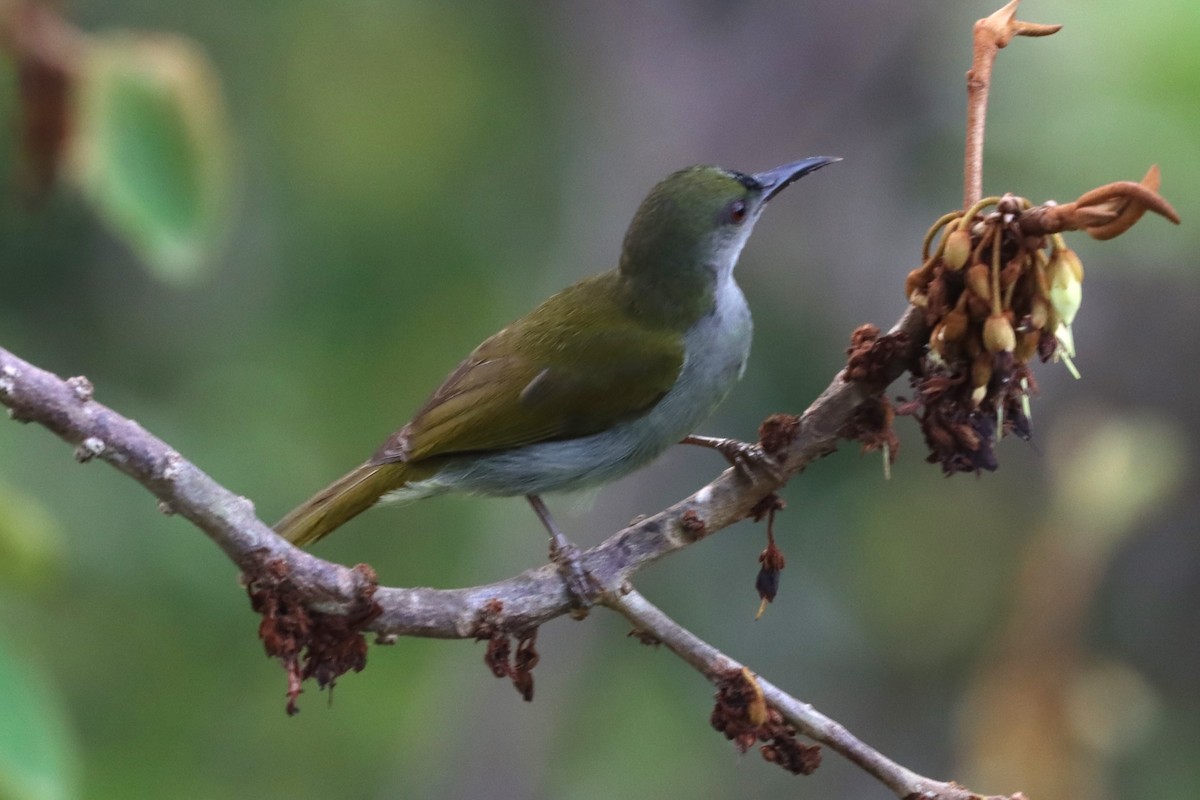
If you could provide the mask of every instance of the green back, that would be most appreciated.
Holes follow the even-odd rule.
[[[373,462],[413,461],[445,455],[506,449],[543,441],[578,437],[596,433],[648,411],[673,385],[684,360],[682,333],[651,324],[630,312],[631,290],[619,272],[613,271],[584,280],[550,298],[529,314],[483,342],[447,378],[406,427],[391,437],[376,454]]]

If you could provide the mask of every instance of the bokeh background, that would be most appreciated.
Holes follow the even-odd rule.
[[[743,382],[703,432],[750,438],[768,412],[802,410],[841,365],[850,331],[864,321],[889,326],[903,310],[902,284],[928,223],[960,201],[963,113],[970,26],[992,2],[487,3],[76,0],[67,14],[86,31],[157,30],[189,36],[208,54],[221,81],[231,134],[232,191],[222,245],[189,286],[163,280],[67,185],[32,209],[16,189],[15,84],[11,65],[0,66],[0,343],[44,368],[93,379],[99,400],[136,419],[273,519],[374,449],[472,345],[558,288],[613,264],[627,219],[651,184],[672,170],[702,161],[752,171],[810,154],[840,154],[845,162],[807,178],[771,205],[738,269],[756,318],[755,352]],[[1052,39],[1015,41],[1000,57],[990,111],[985,190],[1065,201],[1108,180],[1137,179],[1156,161],[1184,226],[1150,218],[1109,244],[1071,238],[1087,268],[1085,303],[1075,326],[1081,382],[1054,364],[1040,368],[1034,442],[1005,441],[998,474],[947,479],[925,462],[918,430],[901,420],[902,453],[887,482],[878,459],[846,446],[792,483],[777,527],[788,561],[779,598],[756,624],[753,582],[764,530],[747,522],[639,574],[638,588],[684,624],[918,772],[1036,798],[1193,798],[1200,794],[1200,485],[1197,477],[1200,338],[1200,6],[1192,0],[1028,0],[1023,17],[1066,25]],[[668,653],[634,643],[623,621],[605,612],[544,627],[532,705],[486,671],[481,643],[407,640],[371,650],[367,671],[342,679],[332,701],[310,689],[296,718],[284,715],[284,673],[262,655],[254,617],[229,562],[186,522],[159,514],[146,491],[103,465],[82,466],[44,429],[0,424],[0,798],[355,797],[372,798],[887,797],[887,790],[831,752],[813,777],[797,778],[733,748],[707,725],[713,689]],[[373,564],[388,585],[458,586],[500,579],[544,560],[545,540],[523,501],[444,498],[364,516],[316,549],[325,558]],[[583,545],[698,488],[724,466],[714,454],[688,449],[602,492],[593,507],[563,521]]]

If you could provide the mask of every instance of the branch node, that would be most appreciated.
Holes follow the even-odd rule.
[[[160,478],[169,483],[174,483],[179,477],[182,472],[183,468],[185,462],[178,452],[171,450],[166,453],[162,461],[162,465],[159,471]]]
[[[90,380],[85,376],[79,375],[67,379],[66,383],[76,398],[81,404],[92,400],[94,392],[94,387]]]
[[[706,530],[706,526],[704,521],[694,509],[689,509],[683,513],[680,519],[680,528],[683,533],[686,540],[690,542],[697,541],[705,536]]]
[[[654,633],[640,628],[633,628],[627,633],[627,637],[631,638],[635,638],[642,644],[648,646],[657,647],[662,644],[662,640],[657,637]]]
[[[0,396],[8,397],[12,395],[15,389],[15,383],[20,374],[16,367],[6,363],[0,371]],[[10,417],[11,413],[12,409],[10,409]]]
[[[104,452],[106,448],[105,442],[97,436],[89,436],[82,441],[75,449],[74,454],[75,459],[80,463],[87,463]]]

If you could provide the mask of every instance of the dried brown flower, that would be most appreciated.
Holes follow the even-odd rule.
[[[757,741],[765,742],[760,751],[765,761],[777,764],[795,774],[810,774],[821,764],[820,746],[804,744],[797,739],[795,729],[786,723],[778,711],[770,707],[755,676],[747,668],[738,669],[731,669],[718,677],[716,703],[710,718],[712,726],[731,740],[740,752],[744,753]]]
[[[994,443],[1007,433],[1030,437],[1029,400],[1034,391],[1031,361],[1062,360],[1078,378],[1072,359],[1076,351],[1070,327],[1082,301],[1083,266],[1077,254],[1065,245],[1060,231],[1082,229],[1097,238],[1109,238],[1126,230],[1148,209],[1178,223],[1178,215],[1157,192],[1160,180],[1157,168],[1151,168],[1141,183],[1119,182],[1094,189],[1070,204],[1033,206],[1027,199],[1011,195],[986,198],[965,211],[948,213],[935,222],[925,237],[921,267],[907,275],[904,290],[911,302],[920,308],[930,332],[925,354],[910,372],[915,396],[897,411],[917,417],[933,460],[948,473],[996,469]]]

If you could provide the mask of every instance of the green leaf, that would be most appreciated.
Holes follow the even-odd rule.
[[[64,800],[78,796],[78,755],[58,694],[39,675],[15,658],[6,639],[0,638],[0,726],[0,797],[4,800]]]
[[[229,161],[226,116],[215,71],[205,55],[192,42],[176,36],[117,33],[90,39],[79,86],[77,128],[73,146],[74,175],[102,218],[134,249],[158,277],[178,285],[195,280],[212,260],[212,251],[221,238],[229,192]]]

